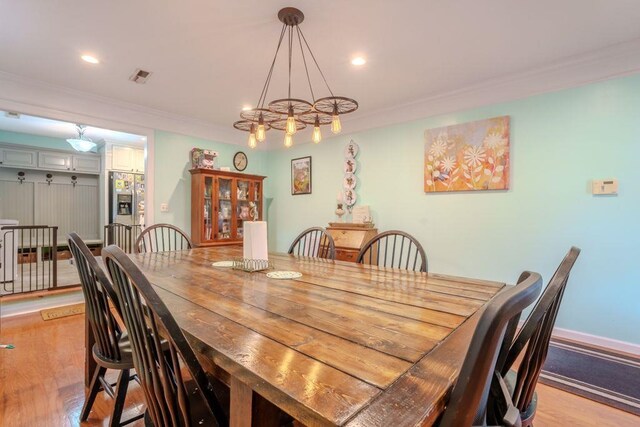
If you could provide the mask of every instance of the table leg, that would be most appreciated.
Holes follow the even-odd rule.
[[[85,312],[85,386],[89,388],[92,378],[94,372],[97,367],[97,365],[92,355],[92,349],[95,342],[95,338],[94,336],[88,320],[88,316]]]
[[[231,377],[230,386],[230,427],[251,427],[252,421],[252,404],[253,392],[251,388],[239,380],[234,377]]]

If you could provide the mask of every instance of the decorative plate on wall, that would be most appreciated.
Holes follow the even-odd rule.
[[[347,206],[352,206],[356,203],[357,195],[355,191],[350,189],[344,192],[344,201]]]
[[[357,168],[357,164],[354,158],[346,158],[344,164],[344,170],[345,174],[348,173],[353,173],[355,172]]]
[[[357,180],[356,176],[352,173],[346,173],[344,177],[343,184],[344,189],[347,190],[354,190],[357,184]]]
[[[359,151],[359,147],[352,139],[345,148],[344,152],[345,158],[355,158],[357,155]]]

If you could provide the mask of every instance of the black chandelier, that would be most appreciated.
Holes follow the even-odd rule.
[[[312,137],[313,142],[319,143],[322,137],[320,129],[322,125],[331,125],[331,131],[336,134],[341,131],[340,115],[355,111],[358,107],[358,103],[352,99],[334,95],[299,25],[305,19],[301,10],[291,7],[280,9],[278,17],[283,24],[276,51],[259,99],[255,108],[242,111],[239,117],[243,118],[232,125],[237,129],[249,132],[249,146],[254,149],[258,142],[265,141],[267,130],[272,129],[280,130],[285,132],[284,146],[289,147],[293,144],[293,135],[299,130],[305,129],[307,125],[314,125]],[[277,57],[286,35],[288,50],[288,89],[287,98],[277,99],[265,104]],[[311,96],[312,102],[292,97],[291,92],[292,61],[294,46],[296,38],[298,42]],[[331,96],[316,99],[309,74],[305,50],[317,68]]]

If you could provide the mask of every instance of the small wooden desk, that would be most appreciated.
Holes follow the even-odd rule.
[[[304,273],[297,281],[268,279],[264,273],[252,273],[211,267],[211,263],[241,256],[241,247],[218,247],[171,253],[130,255],[149,278],[209,370],[223,370],[230,375],[232,426],[250,426],[252,391],[258,393],[304,424],[350,426],[402,426],[431,425],[443,410],[446,397],[457,376],[479,316],[478,310],[505,285],[500,283],[388,269],[345,262],[269,254],[277,270],[295,270]]]

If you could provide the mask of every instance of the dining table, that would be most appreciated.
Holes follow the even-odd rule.
[[[448,396],[457,379],[482,309],[504,287],[504,283],[432,273],[425,273],[280,253],[270,253],[268,270],[251,272],[227,267],[215,267],[214,263],[239,259],[243,254],[241,246],[219,246],[172,252],[130,254],[174,317],[206,371],[224,379],[230,387],[230,426],[252,426],[252,405],[257,398],[265,399],[305,426],[432,426],[444,410]],[[297,278],[271,278],[265,273],[283,271],[301,273]]]

